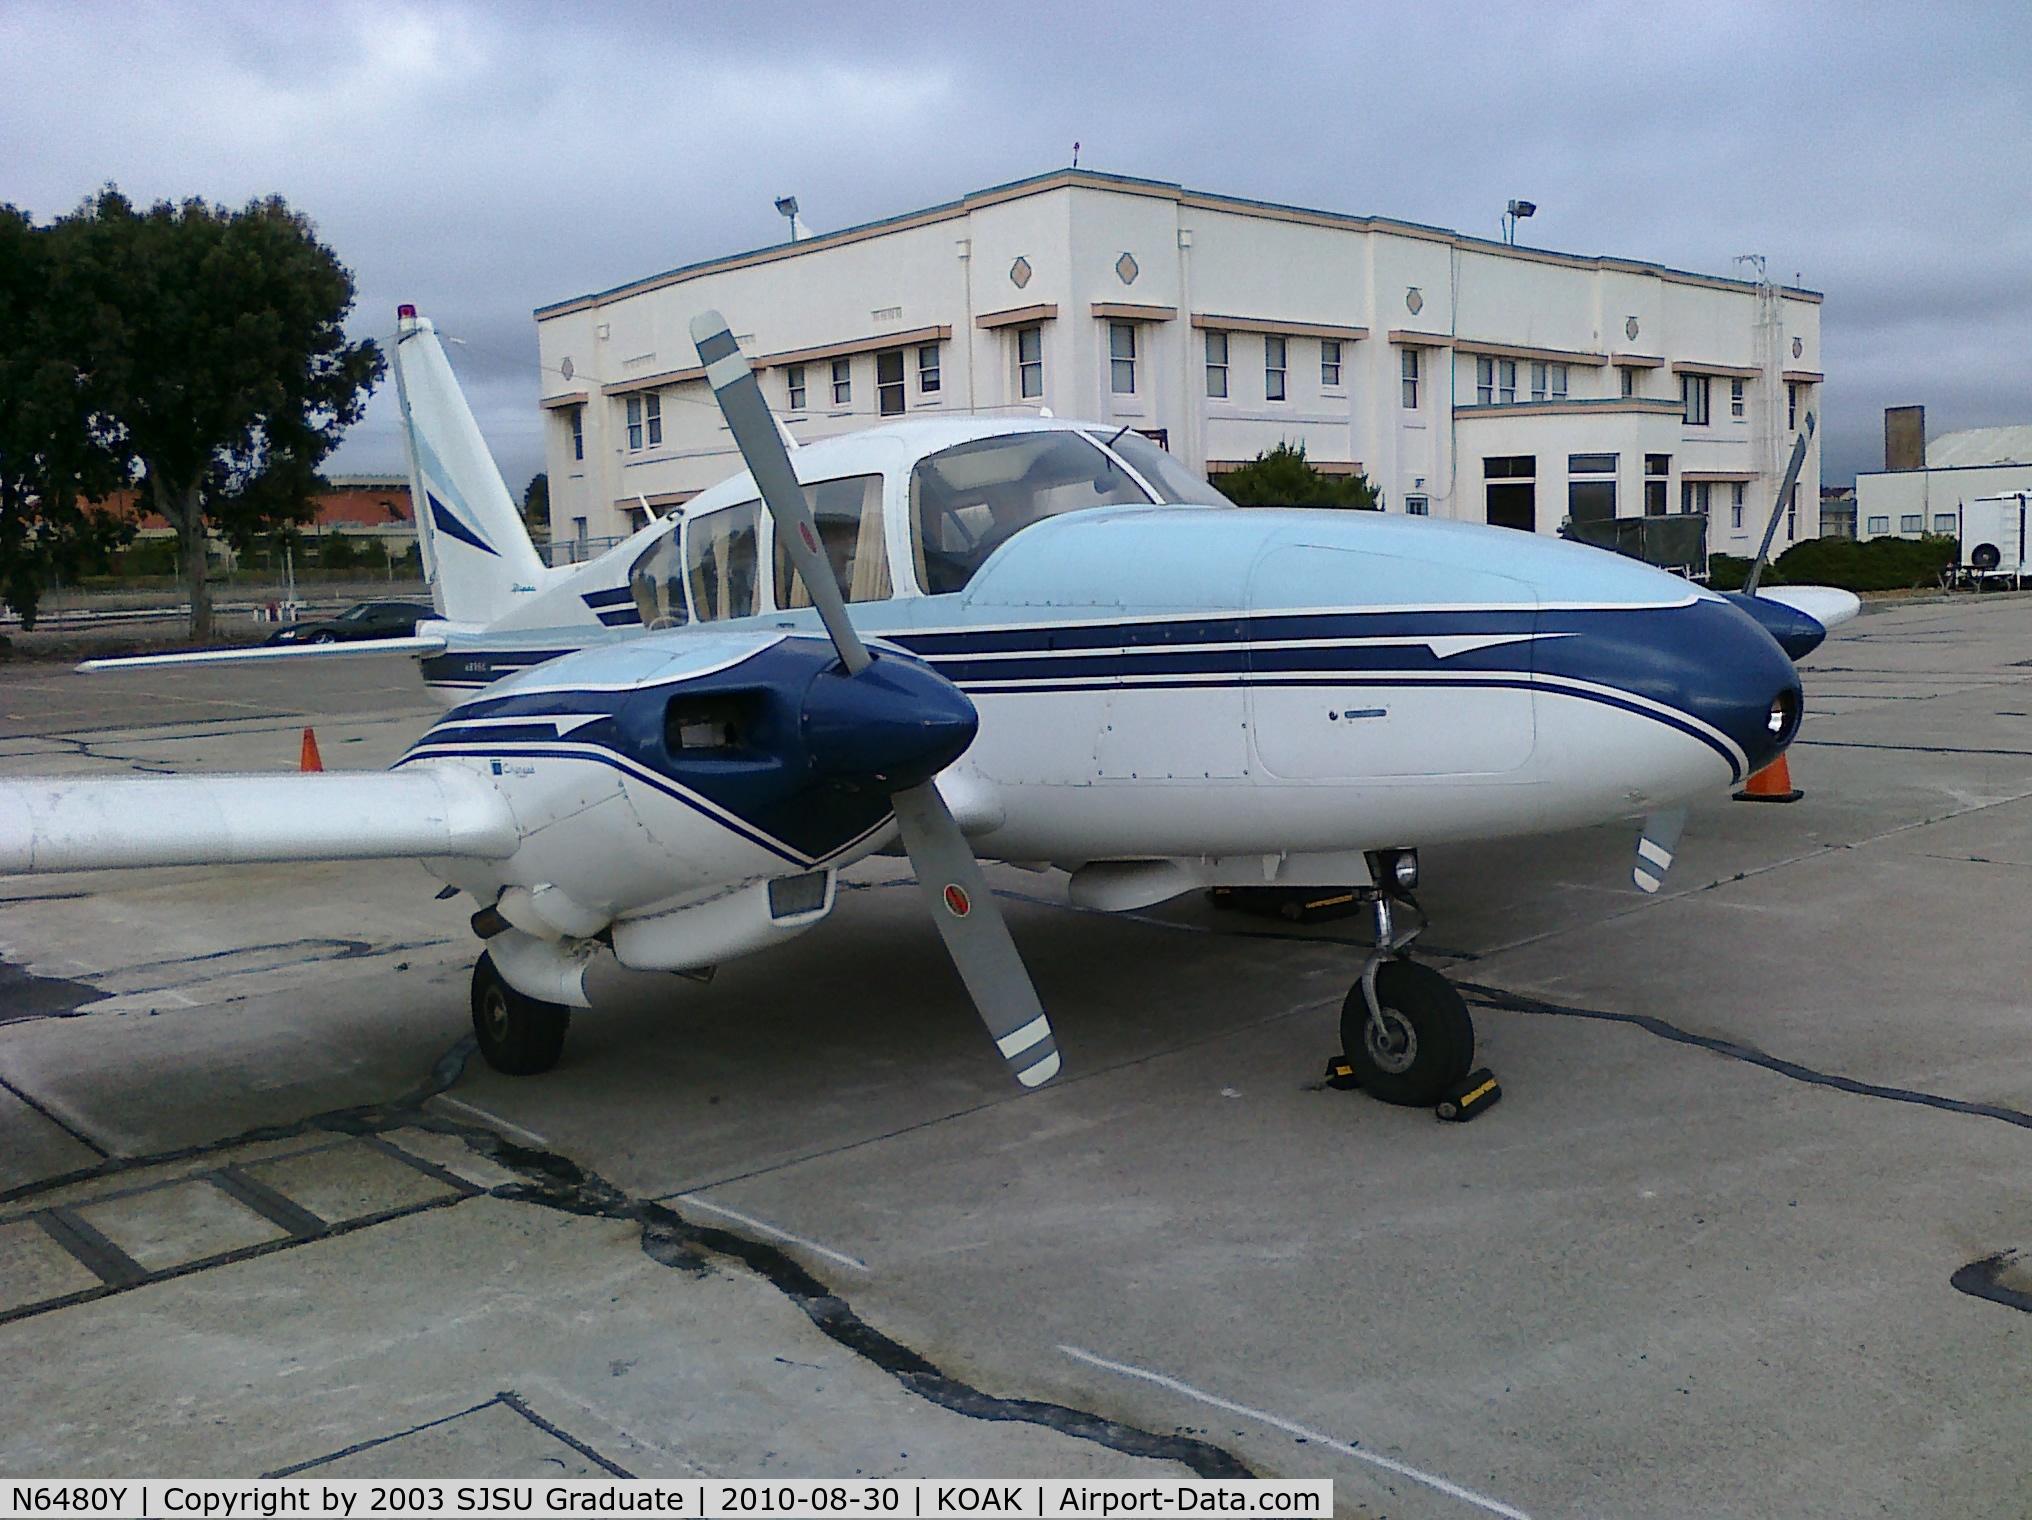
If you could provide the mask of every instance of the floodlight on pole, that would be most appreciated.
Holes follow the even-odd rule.
[[[1503,221],[1505,243],[1515,246],[1516,236],[1516,224],[1518,220],[1534,216],[1537,208],[1534,202],[1513,198],[1508,201]]]
[[[795,195],[778,198],[774,201],[775,210],[790,222],[790,241],[797,242],[810,234],[799,218],[799,205]]]

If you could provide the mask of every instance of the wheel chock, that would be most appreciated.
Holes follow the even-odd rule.
[[[1355,1090],[1359,1088],[1359,1081],[1350,1062],[1344,1054],[1336,1054],[1327,1062],[1323,1078],[1325,1086],[1338,1090]]]
[[[1489,1069],[1481,1068],[1474,1071],[1441,1098],[1435,1109],[1436,1117],[1446,1122],[1465,1123],[1479,1116],[1501,1100],[1502,1090]]]

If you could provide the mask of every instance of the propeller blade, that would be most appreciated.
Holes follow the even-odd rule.
[[[1687,810],[1683,807],[1647,816],[1637,847],[1633,876],[1634,884],[1646,894],[1656,894],[1674,861],[1676,848],[1687,817]]]
[[[1019,1082],[1030,1089],[1056,1076],[1061,1063],[1050,1023],[976,858],[932,781],[895,794],[891,799],[905,846],[938,929],[987,1029]]]
[[[944,943],[993,1039],[1022,1086],[1036,1087],[1056,1076],[1061,1064],[1051,1026],[977,860],[932,780],[892,794],[891,801],[907,852]],[[807,588],[850,678],[868,668],[873,658],[852,625],[830,561],[823,553],[805,496],[765,398],[724,317],[708,310],[692,320],[691,334],[724,417],[776,527],[776,533]]]
[[[711,309],[694,317],[689,328],[721,411],[776,526],[776,541],[787,550],[850,677],[871,664],[870,653],[849,620],[832,565],[823,552],[803,491],[765,398],[724,317]]]

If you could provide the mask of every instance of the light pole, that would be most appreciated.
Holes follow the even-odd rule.
[[[1505,244],[1515,247],[1516,239],[1516,224],[1518,220],[1533,217],[1537,208],[1534,202],[1514,198],[1508,201],[1506,211],[1502,220]]]

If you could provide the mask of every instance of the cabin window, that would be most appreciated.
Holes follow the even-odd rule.
[[[1136,327],[1133,323],[1116,322],[1110,325],[1111,392],[1120,395],[1134,395],[1136,390]]]
[[[807,403],[805,366],[800,364],[786,367],[787,403],[790,410],[797,411],[805,410]]]
[[[900,350],[879,352],[876,356],[878,411],[881,416],[903,415],[905,409],[905,370],[904,353]]]
[[[919,584],[928,595],[960,591],[996,549],[1023,528],[1046,517],[1105,505],[1146,503],[1148,499],[1132,478],[1098,447],[1074,431],[1047,430],[988,438],[945,450],[919,461],[910,477],[909,504],[913,561]]]
[[[1282,336],[1268,335],[1264,338],[1265,352],[1265,398],[1270,401],[1280,401],[1286,399],[1288,340]]]
[[[685,525],[685,563],[692,604],[700,622],[743,617],[755,614],[758,564],[757,539],[760,501],[751,501],[690,518]]]
[[[663,440],[660,399],[660,393],[650,392],[644,395],[631,396],[626,399],[626,426],[629,452],[640,452],[646,447],[660,446]]]
[[[852,405],[851,363],[850,359],[837,359],[831,363],[831,389],[833,405],[843,407]]]
[[[824,553],[832,567],[841,594],[849,602],[883,601],[892,595],[892,584],[884,541],[883,482],[881,475],[865,475],[805,485],[804,492]],[[810,607],[811,599],[802,577],[793,567],[780,533],[776,538],[774,581],[776,604],[780,610]]]
[[[1228,375],[1229,351],[1229,337],[1227,333],[1210,331],[1205,334],[1206,393],[1209,398],[1224,399],[1229,396]]]
[[[1338,340],[1321,340],[1321,385],[1327,388],[1338,388],[1342,383],[1342,343]]]
[[[940,345],[934,343],[918,347],[918,382],[920,395],[933,395],[941,392],[941,370]]]
[[[678,522],[673,518],[669,531],[662,534],[636,560],[630,570],[629,585],[642,625],[650,630],[684,626],[690,618],[685,596],[683,562]]]

